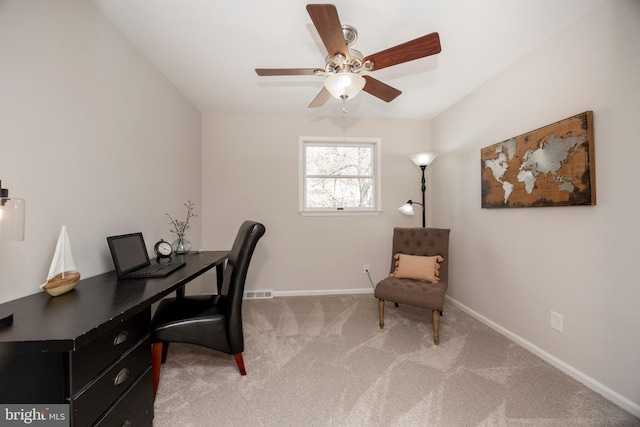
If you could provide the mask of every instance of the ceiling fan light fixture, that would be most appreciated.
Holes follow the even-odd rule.
[[[309,109],[323,106],[331,96],[342,101],[343,110],[346,114],[346,100],[355,96],[366,87],[367,93],[385,102],[389,102],[399,96],[402,92],[368,75],[364,77],[358,75],[362,70],[375,71],[440,53],[441,49],[439,34],[434,32],[366,56],[351,47],[358,37],[358,32],[354,27],[341,24],[336,7],[332,4],[307,4],[306,9],[328,54],[326,58],[324,70],[318,68],[266,69],[255,69],[256,73],[261,76],[309,75],[326,76],[323,88],[309,105]]]
[[[338,99],[345,100],[355,97],[364,88],[366,81],[363,77],[358,74],[350,72],[339,72],[330,75],[325,79],[324,84],[325,88],[329,91],[332,96]]]

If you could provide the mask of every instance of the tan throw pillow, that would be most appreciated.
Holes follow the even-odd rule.
[[[394,257],[396,260],[396,267],[389,277],[414,279],[427,281],[433,283],[440,283],[439,274],[440,263],[444,260],[440,255],[432,256],[415,256],[398,253]]]

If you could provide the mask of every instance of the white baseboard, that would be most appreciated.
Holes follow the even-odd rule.
[[[299,290],[293,291],[274,291],[274,297],[302,296],[319,296],[338,295],[361,294],[373,294],[374,290],[370,287],[368,288],[346,289],[318,290],[314,290],[304,291]]]
[[[555,367],[569,375],[589,388],[636,416],[640,418],[640,405],[637,404],[568,364],[512,332],[499,325],[447,295],[447,300],[453,305],[525,348]]]

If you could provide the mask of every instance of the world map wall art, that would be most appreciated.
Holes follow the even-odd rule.
[[[481,175],[482,208],[503,208],[557,206],[596,205],[593,111],[585,112],[513,138],[481,149]]]

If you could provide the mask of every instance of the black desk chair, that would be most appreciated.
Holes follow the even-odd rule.
[[[265,225],[252,221],[245,221],[241,226],[229,255],[224,273],[222,289],[219,295],[186,296],[162,300],[153,318],[153,354],[152,359],[154,392],[155,396],[159,382],[161,363],[166,359],[166,351],[169,342],[181,342],[199,345],[229,354],[234,355],[241,375],[246,375],[242,354],[244,347],[242,320],[242,304],[246,275],[257,242],[265,233]]]

